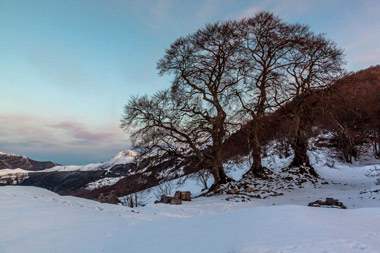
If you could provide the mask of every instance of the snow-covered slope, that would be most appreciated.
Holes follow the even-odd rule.
[[[377,252],[380,248],[380,208],[365,208],[346,210],[317,208],[295,205],[256,206],[252,203],[232,202],[222,201],[217,197],[195,199],[180,206],[174,206],[162,204],[152,205],[134,210],[126,207],[111,205],[73,197],[62,197],[49,191],[33,187],[9,186],[0,188],[0,226],[2,231],[0,235],[0,252],[92,252],[166,252],[206,252],[210,253],[247,252]]]
[[[4,169],[0,170],[0,185],[17,184],[27,178],[28,176],[29,171],[17,168],[18,169]]]
[[[271,155],[263,158],[263,165],[273,171],[273,177],[280,179],[271,181],[254,179],[252,187],[257,190],[257,194],[261,195],[261,199],[250,198],[250,200],[247,199],[245,194],[225,195],[221,195],[219,199],[226,199],[234,201],[251,201],[255,205],[290,204],[306,206],[310,202],[317,200],[323,200],[327,197],[331,197],[341,200],[348,208],[369,207],[380,207],[380,174],[378,179],[366,176],[376,167],[380,168],[380,160],[365,160],[351,164],[345,163],[331,156],[331,150],[326,148],[319,148],[309,151],[309,155],[311,163],[321,177],[316,184],[308,182],[298,186],[295,182],[284,179],[289,174],[284,174],[281,170],[290,164],[292,157],[282,158],[268,151]],[[138,192],[139,201],[143,204],[150,204],[157,200],[161,194],[167,194],[172,195],[178,190],[190,190],[194,197],[206,192],[202,191],[203,185],[190,175],[181,177],[170,181],[166,181],[160,186],[156,186],[140,192]],[[224,164],[227,175],[236,180],[240,180],[245,172],[251,167],[246,157],[239,162],[235,161],[231,161]],[[212,186],[213,180],[211,176],[208,181],[208,186]],[[280,194],[275,197],[271,196],[271,191]]]
[[[21,173],[27,174],[29,171],[17,168],[18,169],[4,169],[0,170],[0,176],[2,176],[12,174],[23,174]]]
[[[82,166],[55,166],[48,169],[31,171],[18,168],[6,169],[0,169],[0,185],[25,185],[42,187],[56,192],[60,194],[69,195],[80,192],[85,197],[97,188],[116,184],[117,182],[127,176],[137,172],[136,158],[139,156],[136,152],[129,150],[123,150],[107,161],[102,163],[90,164]],[[33,164],[36,162],[26,158],[9,154],[2,154],[3,156],[0,161],[19,161],[22,159]],[[94,199],[98,194],[89,196]],[[20,162],[16,164],[22,164]]]
[[[139,156],[137,152],[130,150],[123,150],[110,159],[109,163],[112,164],[122,164],[131,163],[135,161],[138,157]]]
[[[87,183],[86,189],[91,190],[93,190],[104,186],[108,186],[116,184],[119,181],[123,178],[125,177],[123,176],[119,177],[108,177],[102,178],[96,181],[92,182],[88,184]]]
[[[108,161],[107,162],[90,164],[82,166],[73,165],[65,166],[56,166],[49,169],[42,171],[45,172],[66,171],[90,171],[103,170],[107,170],[111,168],[115,165],[122,164],[133,163],[138,156],[139,155],[135,152],[131,150],[123,150],[117,154]]]

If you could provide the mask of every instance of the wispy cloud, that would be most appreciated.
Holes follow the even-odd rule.
[[[161,28],[165,21],[168,17],[170,9],[174,8],[175,1],[171,0],[134,0],[129,1],[117,0],[111,0],[107,1],[106,8],[109,11],[116,14],[119,18],[123,19],[128,18],[129,15],[132,15],[149,28],[153,29],[157,29]]]
[[[347,28],[347,30],[354,30],[358,31],[354,39],[349,42],[350,43],[346,45],[343,47],[347,50],[361,48],[366,45],[364,44],[375,42],[378,46],[377,42],[380,41],[380,35],[378,32],[380,29],[380,25],[368,27],[364,27],[360,29],[356,29],[355,25],[352,25]]]
[[[380,29],[380,18],[379,14],[380,10],[380,2],[378,1],[367,0],[361,2],[353,14],[351,9],[347,9],[346,11],[351,12],[347,17],[347,21],[341,29],[337,31],[344,42],[344,46],[348,61],[348,67],[351,69],[356,70],[373,65],[380,64],[380,52],[379,48],[380,40],[380,33],[378,32]]]
[[[302,15],[308,12],[313,8],[313,4],[311,1],[295,0],[279,1],[281,0],[262,0],[260,1],[256,1],[249,7],[244,10],[238,14],[237,18],[250,17],[254,15],[259,11],[265,10],[273,12],[277,15],[280,15],[285,18],[292,15]]]
[[[61,122],[34,115],[8,114],[0,114],[0,151],[24,155],[33,154],[42,157],[46,160],[54,160],[48,156],[55,153],[54,157],[59,157],[61,163],[71,163],[76,156],[75,161],[82,163],[104,160],[112,156],[114,153],[126,148],[130,145],[127,135],[117,126],[105,126],[94,129],[85,125],[78,123],[74,120]],[[79,160],[81,156],[88,157],[82,161]],[[93,160],[87,160],[90,154]],[[56,154],[65,154],[65,156],[60,156]]]
[[[374,51],[369,53],[357,55],[355,58],[356,62],[361,63],[365,63],[371,65],[380,64],[380,49],[378,49]]]
[[[49,125],[49,127],[60,130],[64,130],[69,136],[71,136],[74,141],[72,142],[75,144],[87,145],[92,144],[98,144],[107,141],[107,142],[112,141],[112,139],[116,137],[117,133],[113,132],[94,132],[87,129],[82,125],[74,122],[64,122],[56,124],[52,125]]]

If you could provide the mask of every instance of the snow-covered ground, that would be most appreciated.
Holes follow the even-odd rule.
[[[264,206],[259,202],[233,202],[222,200],[218,197],[199,198],[179,206],[160,204],[153,204],[142,208],[132,209],[123,206],[111,205],[73,197],[63,197],[43,189],[33,187],[8,186],[0,188],[0,252],[141,252],[177,252],[213,252],[217,253],[238,252],[380,252],[380,208],[364,208],[343,210],[307,207],[299,205],[277,205]]]
[[[264,199],[252,199],[244,202],[237,200],[226,201],[227,195],[197,198],[178,206],[159,204],[152,204],[132,209],[124,206],[105,204],[73,197],[64,197],[40,188],[16,186],[0,187],[0,252],[182,252],[213,252],[217,253],[238,252],[380,252],[380,185],[376,185],[376,178],[365,176],[376,166],[380,167],[377,161],[348,165],[328,157],[328,150],[316,150],[309,153],[312,163],[327,184],[316,184],[306,183],[300,188],[282,190],[283,195]],[[307,207],[309,202],[327,197],[337,198],[347,206],[348,210]],[[172,190],[191,190],[194,196],[200,193],[202,186],[193,179],[188,180],[183,184],[178,184],[183,178],[172,181]],[[288,164],[291,158],[280,159],[273,156],[264,159],[264,164],[276,171]],[[244,162],[230,166],[228,174],[238,180],[250,165]],[[159,193],[159,188],[155,187],[148,191],[147,203],[153,202]]]

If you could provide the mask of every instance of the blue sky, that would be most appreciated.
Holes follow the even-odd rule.
[[[252,15],[261,10],[271,11],[290,23],[298,22],[310,25],[313,31],[327,35],[345,49],[348,70],[356,71],[380,63],[380,0],[328,0],[310,1],[292,0],[238,1],[224,0],[186,1],[162,0],[158,1],[84,0],[47,1],[41,0],[0,0],[0,151],[25,155],[38,160],[50,160],[64,164],[82,164],[106,160],[121,150],[129,147],[128,136],[119,129],[119,123],[124,105],[131,95],[150,93],[169,85],[170,78],[157,76],[156,63],[166,49],[176,38],[193,32],[207,23],[219,20],[237,19]]]

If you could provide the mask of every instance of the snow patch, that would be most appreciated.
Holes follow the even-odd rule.
[[[111,169],[114,165],[132,163],[138,158],[138,153],[134,151],[130,150],[123,150],[117,154],[108,161],[107,162],[90,164],[83,166],[69,165],[71,166],[57,166],[38,172],[53,172],[58,171],[62,172],[75,171],[88,171],[107,170]]]
[[[30,171],[25,170],[18,168],[16,169],[4,169],[0,170],[0,176],[10,175],[15,174],[28,174]]]
[[[119,177],[108,177],[100,179],[96,181],[92,182],[88,184],[87,183],[86,189],[91,190],[92,190],[103,187],[104,186],[108,186],[116,184],[119,181],[123,178],[125,177],[123,176]]]

